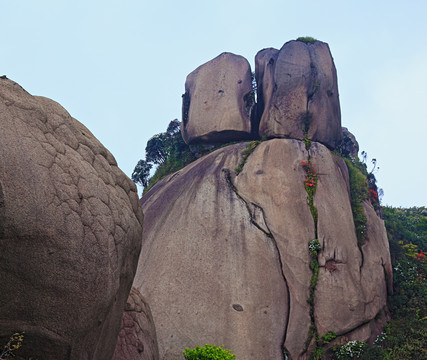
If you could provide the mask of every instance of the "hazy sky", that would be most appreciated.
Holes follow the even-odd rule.
[[[427,109],[424,105],[427,83],[427,0],[354,1],[220,0],[205,1],[85,0],[0,0],[0,73],[17,82],[31,94],[46,96],[60,103],[74,117],[84,124],[115,156],[121,169],[129,176],[139,159],[144,158],[146,141],[154,134],[165,131],[170,120],[181,117],[181,100],[186,76],[198,66],[226,51],[245,56],[253,66],[255,53],[266,47],[280,48],[285,42],[301,36],[312,36],[329,44],[337,68],[343,125],[356,135],[361,149],[377,160],[380,168],[376,176],[385,193],[382,203],[395,206],[427,206],[426,138]]]

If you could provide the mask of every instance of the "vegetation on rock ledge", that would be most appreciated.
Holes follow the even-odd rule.
[[[189,147],[183,140],[180,131],[180,122],[175,119],[170,122],[166,132],[155,135],[147,142],[145,160],[140,160],[134,170],[131,177],[134,182],[138,183],[144,187],[144,192],[148,191],[153,185],[166,176],[171,173],[179,170],[196,159],[195,155],[191,152]],[[158,165],[153,177],[150,177],[150,171],[154,165]]]
[[[313,43],[317,41],[318,40],[314,38],[309,36],[304,36],[306,37],[299,37],[295,40],[298,41],[300,41],[306,43]]]
[[[249,142],[246,149],[242,152],[242,160],[235,170],[236,175],[240,174],[241,170],[242,171],[245,164],[247,160],[250,155],[261,142],[261,141],[254,140],[254,141]]]

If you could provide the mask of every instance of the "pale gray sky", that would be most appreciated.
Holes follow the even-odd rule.
[[[385,193],[382,203],[395,206],[427,206],[427,192],[423,183],[427,176],[423,137],[427,129],[427,107],[423,106],[427,73],[427,4],[425,0],[353,1],[221,0],[206,2],[201,1],[89,0],[0,0],[0,73],[17,82],[32,94],[46,96],[58,102],[92,131],[116,158],[122,170],[129,176],[138,160],[144,157],[145,144],[151,136],[165,130],[170,120],[181,117],[181,100],[186,76],[198,66],[225,51],[245,56],[252,64],[257,51],[267,47],[279,48],[289,40],[308,35],[328,43],[337,67],[343,125],[356,135],[361,149],[377,159],[380,169],[376,176]]]

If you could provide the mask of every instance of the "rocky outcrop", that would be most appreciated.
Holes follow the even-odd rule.
[[[19,352],[23,358],[56,359],[110,359],[114,351],[123,311],[136,268],[141,242],[143,216],[139,204],[135,185],[119,169],[114,158],[88,130],[57,103],[46,98],[31,96],[15,82],[2,78],[0,82],[0,117],[1,121],[0,144],[0,274],[2,290],[0,294],[0,343],[4,343],[14,331],[25,331],[24,343]]]
[[[285,351],[289,359],[307,358],[313,344],[309,331],[314,325],[321,336],[332,330],[341,336],[366,340],[371,336],[386,304],[387,283],[391,278],[391,266],[384,226],[368,203],[364,205],[368,223],[368,239],[362,247],[358,247],[351,209],[347,168],[344,162],[319,143],[313,142],[310,148],[311,162],[317,171],[318,181],[314,201],[317,212],[316,221],[308,203],[304,180],[307,176],[301,161],[307,161],[309,155],[304,142],[288,139],[274,139],[259,144],[246,160],[242,170],[237,176],[235,170],[243,160],[242,153],[247,144],[243,143],[227,146],[204,157],[157,183],[141,200],[145,216],[142,250],[134,285],[146,297],[151,306],[156,324],[161,360],[176,359],[184,348],[207,343],[222,345],[233,350],[239,359],[283,360]],[[321,248],[318,258],[319,274],[312,307],[308,302],[313,275],[308,243],[315,238],[319,240]]]
[[[343,135],[342,140],[338,147],[339,152],[344,156],[347,157],[354,158],[358,156],[359,149],[359,145],[355,137],[346,127],[342,127],[342,133]]]
[[[113,359],[114,360],[159,360],[159,353],[157,344],[157,340],[154,323],[150,308],[146,301],[136,288],[132,287],[129,297],[126,304],[122,319],[121,328]]]
[[[301,139],[305,137],[314,141],[320,142],[333,149],[341,141],[341,121],[336,70],[328,45],[324,42],[318,41],[307,43],[300,41],[290,41],[285,44],[278,53],[269,49],[261,51],[256,58],[256,62],[261,64],[256,70],[261,73],[257,74],[258,84],[262,84],[262,98],[258,100],[262,114],[259,127],[259,135],[269,138],[280,137]]]
[[[254,97],[252,89],[250,65],[246,59],[240,56],[229,53],[223,53],[217,57],[199,67],[187,76],[183,98],[183,107],[182,114],[183,124],[181,128],[184,141],[188,144],[205,143],[221,143],[251,138],[251,111],[254,104]]]

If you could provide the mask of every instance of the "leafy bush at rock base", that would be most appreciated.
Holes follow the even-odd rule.
[[[221,348],[221,346],[218,347],[214,345],[207,344],[203,347],[197,346],[193,349],[186,348],[183,353],[186,360],[233,360],[237,357],[229,350]]]

